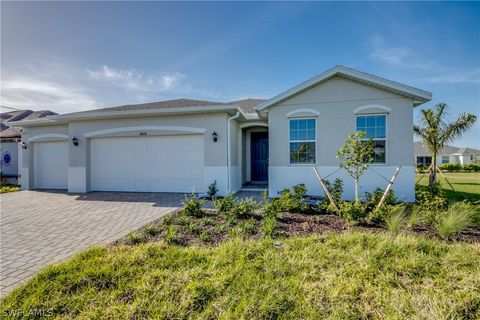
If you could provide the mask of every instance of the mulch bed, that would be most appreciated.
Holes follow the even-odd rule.
[[[158,232],[154,235],[146,235],[143,228],[136,232],[144,235],[142,242],[158,242],[166,239],[169,228],[174,228],[176,235],[171,243],[184,246],[201,245],[217,245],[237,235],[251,239],[257,239],[262,237],[262,217],[256,213],[249,219],[237,219],[234,224],[229,223],[226,217],[213,210],[207,210],[207,215],[200,218],[186,216],[181,209],[172,214],[168,226],[163,222],[163,218],[153,222],[149,225],[157,228]],[[348,229],[359,230],[377,233],[384,233],[389,232],[380,225],[366,222],[361,223],[355,226],[349,226],[344,220],[333,214],[319,214],[282,212],[277,222],[276,238],[286,238],[296,236],[305,236],[327,232],[341,233]],[[439,239],[432,225],[423,225],[412,228],[406,228],[400,232],[403,233]],[[471,228],[459,234],[448,242],[462,241],[472,243],[480,243],[480,228]],[[127,236],[111,244],[113,245],[126,244],[133,244]],[[242,228],[247,222],[251,225],[246,234]]]

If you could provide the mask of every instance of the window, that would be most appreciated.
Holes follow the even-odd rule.
[[[309,119],[302,118],[304,119],[291,119],[289,122],[290,150],[290,164],[306,164],[315,163],[316,159],[316,119],[307,118]]]
[[[374,163],[386,163],[386,115],[358,115],[356,118],[356,128],[357,132],[362,131],[366,133],[366,139],[372,139],[375,145],[374,150],[373,159],[374,157]]]
[[[431,164],[432,157],[426,156],[418,156],[417,159],[417,165],[428,166],[432,165]]]
[[[442,161],[441,159],[442,163],[443,164],[449,163],[449,156],[442,156]]]

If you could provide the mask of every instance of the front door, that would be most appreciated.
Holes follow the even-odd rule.
[[[268,142],[268,133],[264,132],[258,133],[252,132],[251,135],[251,181],[268,181],[268,149],[269,151]]]

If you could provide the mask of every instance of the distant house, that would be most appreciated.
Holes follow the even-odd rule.
[[[457,163],[463,165],[475,160],[480,160],[480,150],[475,149],[471,148],[460,148],[447,145],[441,150],[437,156],[437,164],[439,165],[449,163]],[[415,161],[417,165],[421,165],[428,166],[432,163],[432,158],[431,154],[421,142],[415,142],[414,147],[414,151]]]
[[[10,112],[0,113],[0,140],[1,168],[0,170],[9,183],[17,184],[21,166],[19,163],[21,159],[19,151],[21,137],[18,129],[9,127],[9,122],[40,119],[50,115],[55,115],[56,113],[49,111],[16,110]]]

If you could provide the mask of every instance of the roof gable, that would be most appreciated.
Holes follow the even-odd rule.
[[[262,103],[256,107],[257,111],[265,110],[272,106],[301,93],[315,86],[336,76],[342,77],[351,80],[380,89],[411,98],[414,102],[414,106],[418,105],[431,100],[432,94],[429,92],[372,75],[352,69],[341,66],[337,66],[302,83]]]

